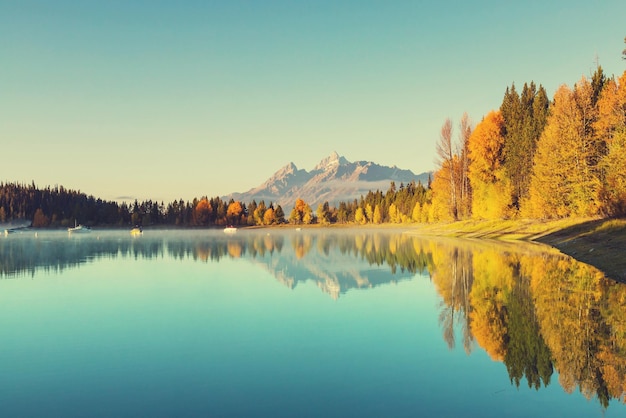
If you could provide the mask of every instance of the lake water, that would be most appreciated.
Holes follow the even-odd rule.
[[[71,237],[60,231],[27,231],[0,238],[0,417],[134,416],[273,417],[621,417],[625,415],[626,361],[626,287],[603,277],[597,270],[540,245],[462,240],[427,239],[392,231],[324,229],[272,230],[241,230],[230,236],[220,231],[145,231],[143,236],[133,238],[127,231],[98,231]]]

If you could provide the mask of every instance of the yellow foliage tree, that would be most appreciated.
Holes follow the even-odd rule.
[[[274,224],[276,220],[275,217],[275,213],[274,209],[270,206],[265,212],[263,216],[263,221],[264,225],[269,225]]]
[[[445,166],[435,172],[433,176],[433,180],[431,184],[432,196],[431,205],[429,209],[429,220],[433,222],[442,221],[451,221],[455,219],[451,209],[453,206],[452,194],[450,190],[451,186],[450,177],[450,170],[448,166]]]
[[[626,129],[623,129],[615,134],[608,146],[608,153],[601,161],[600,165],[603,172],[603,181],[599,188],[598,195],[601,206],[601,211],[605,214],[611,216],[620,216],[626,214],[626,167],[625,163],[626,159]]]
[[[376,224],[380,224],[382,221],[382,216],[380,206],[377,204],[376,204],[374,209],[373,218],[373,223]]]
[[[609,143],[615,131],[626,126],[626,70],[616,82],[613,78],[607,80],[601,93],[597,104],[598,110],[598,117],[594,124],[595,129],[597,134]]]
[[[359,207],[356,209],[355,216],[355,222],[359,224],[363,225],[367,223],[367,219],[365,215],[363,208]]]
[[[624,162],[626,158],[626,70],[618,81],[611,79],[607,81],[598,101],[598,117],[594,126],[599,137],[606,147],[606,153],[599,162],[600,184],[598,192],[599,211],[604,214],[611,216],[626,215],[626,166]]]
[[[421,222],[422,210],[422,206],[419,201],[417,202],[416,202],[412,211],[412,215],[411,217],[412,221],[417,223]]]
[[[595,198],[598,181],[594,176],[594,165],[598,161],[597,147],[593,146],[593,137],[589,127],[591,117],[586,96],[592,94],[588,84],[581,81],[574,92],[564,84],[555,92],[554,101],[546,126],[538,142],[534,160],[534,170],[531,180],[528,200],[524,202],[523,213],[529,216],[543,218],[557,218],[571,216],[585,216],[597,213]]]
[[[397,207],[393,202],[389,207],[389,219],[391,223],[401,223],[401,214]]]

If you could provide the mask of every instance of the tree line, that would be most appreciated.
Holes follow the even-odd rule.
[[[0,183],[0,223],[18,220],[29,220],[33,227],[66,227],[76,224],[119,227],[133,225],[191,227],[219,227],[228,225],[249,226],[265,226],[289,223],[297,225],[318,223],[324,225],[339,223],[354,223],[358,224],[419,221],[420,212],[415,210],[430,201],[430,193],[427,186],[413,182],[397,187],[393,181],[385,193],[377,190],[350,202],[341,202],[335,207],[326,202],[318,205],[315,211],[302,199],[297,199],[288,217],[280,204],[253,201],[248,203],[214,197],[195,198],[191,201],[176,200],[166,204],[151,200],[131,203],[108,201],[60,186],[40,188],[34,184]]]

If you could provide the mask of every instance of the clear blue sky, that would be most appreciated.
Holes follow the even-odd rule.
[[[626,1],[391,1],[163,1],[91,0],[25,1],[0,0],[0,181],[34,182],[40,187],[60,185],[110,200],[121,196],[168,201],[248,191],[289,162],[308,170],[334,150],[351,161],[366,160],[420,172],[434,169],[435,146],[443,120],[450,116],[456,127],[464,111],[477,123],[489,110],[498,108],[507,85],[534,81],[545,86],[550,97],[561,83],[572,85],[584,75],[592,75],[597,58],[607,74],[620,75],[626,68],[626,61],[620,59],[626,33]]]

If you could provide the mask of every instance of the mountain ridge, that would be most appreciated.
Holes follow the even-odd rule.
[[[296,199],[301,198],[314,209],[319,203],[329,202],[332,206],[336,206],[342,201],[346,202],[357,199],[371,191],[379,190],[384,191],[388,189],[392,181],[398,186],[402,183],[407,184],[413,181],[426,185],[432,172],[426,172],[416,175],[411,170],[401,169],[396,166],[383,166],[371,161],[359,161],[351,162],[343,156],[334,151],[330,155],[324,158],[310,171],[299,169],[292,161],[282,167],[260,185],[242,193],[233,193],[223,197],[226,201],[232,199],[247,203],[254,200],[258,203],[263,199],[267,205],[271,202],[288,208],[295,204]]]

